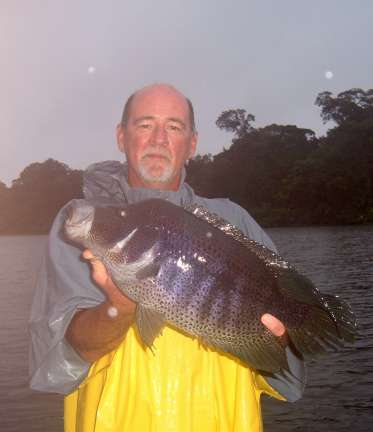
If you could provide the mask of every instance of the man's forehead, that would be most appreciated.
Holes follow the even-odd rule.
[[[122,116],[122,124],[126,125],[129,121],[133,122],[135,117],[146,116],[171,117],[178,118],[184,122],[186,126],[190,126],[193,131],[195,131],[195,126],[193,106],[188,98],[176,88],[167,84],[154,84],[138,90],[129,97],[125,105]]]

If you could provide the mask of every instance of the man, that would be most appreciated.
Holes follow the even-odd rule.
[[[264,392],[280,399],[295,400],[302,394],[305,378],[304,366],[288,346],[286,351],[291,371],[264,376],[233,359],[203,345],[197,340],[167,326],[156,340],[154,353],[143,347],[132,324],[136,305],[122,294],[111,280],[102,263],[98,262],[87,249],[82,256],[91,263],[92,271],[79,260],[80,253],[78,249],[64,242],[59,235],[64,216],[64,209],[57,217],[50,234],[46,258],[40,276],[31,316],[32,347],[31,351],[32,389],[65,393],[65,430],[70,432],[113,431],[253,431],[261,431],[260,394]],[[245,210],[226,199],[207,199],[197,196],[184,181],[184,163],[195,154],[197,142],[192,104],[179,91],[169,85],[157,84],[139,90],[127,100],[121,123],[117,127],[118,148],[126,155],[127,166],[116,162],[104,162],[90,167],[85,174],[84,193],[87,198],[100,201],[130,203],[153,197],[166,199],[179,205],[195,203],[202,205],[238,226],[246,235],[274,249],[272,242]],[[265,314],[261,322],[287,346],[287,336],[283,324],[271,315]]]

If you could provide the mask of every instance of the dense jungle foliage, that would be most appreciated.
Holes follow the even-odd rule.
[[[231,147],[216,155],[198,155],[187,165],[187,180],[198,194],[209,197],[228,197],[249,211],[258,222],[265,226],[278,226],[324,224],[352,224],[373,222],[373,89],[365,90],[353,88],[334,96],[329,92],[323,92],[318,95],[315,103],[320,107],[323,122],[333,122],[325,137],[317,138],[312,130],[290,125],[269,125],[262,128],[254,128],[255,116],[242,109],[224,111],[216,121],[218,127],[234,134]],[[47,232],[58,210],[70,199],[82,197],[82,171],[70,169],[67,165],[49,158],[43,163],[31,163],[9,187],[0,181],[0,234],[38,234]]]

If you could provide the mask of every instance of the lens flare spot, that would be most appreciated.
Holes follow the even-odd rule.
[[[108,308],[107,313],[110,318],[114,318],[118,316],[118,309],[116,307],[112,306]]]

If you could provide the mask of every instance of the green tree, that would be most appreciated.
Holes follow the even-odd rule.
[[[355,88],[343,92],[334,98],[326,92],[319,95],[315,103],[321,107],[321,115],[324,121],[332,120],[338,125],[329,131],[322,143],[323,149],[319,157],[329,160],[329,180],[328,185],[331,190],[329,202],[341,197],[340,201],[345,200],[344,209],[336,207],[338,214],[346,214],[351,221],[358,221],[373,220],[373,89],[365,90]]]
[[[13,181],[9,193],[10,197],[9,202],[9,211],[11,215],[12,222],[9,229],[14,232],[23,233],[43,233],[48,231],[53,220],[56,214],[61,207],[72,198],[77,198],[82,197],[81,186],[82,179],[81,172],[76,170],[71,170],[67,165],[52,159],[49,159],[42,163],[33,163],[24,169],[18,178]]]
[[[0,233],[5,232],[9,224],[10,217],[9,212],[9,189],[6,185],[6,184],[0,181]]]
[[[255,121],[254,115],[248,113],[243,109],[226,110],[220,115],[216,121],[216,125],[221,129],[229,132],[233,132],[236,138],[242,138],[246,136],[251,133],[255,129],[250,123]]]
[[[313,130],[299,128],[292,125],[285,126],[273,124],[263,128],[254,130],[242,138],[233,140],[231,147],[226,151],[215,156],[213,162],[214,179],[213,183],[215,191],[214,196],[227,196],[247,209],[256,217],[268,224],[275,223],[278,219],[278,213],[283,212],[282,208],[287,208],[286,197],[283,193],[283,182],[296,161],[306,159],[319,146]]]
[[[197,194],[203,195],[207,197],[211,196],[212,191],[213,177],[212,165],[213,161],[213,156],[209,153],[205,155],[197,155],[189,161],[186,168],[187,174],[186,180],[193,188]]]
[[[321,116],[324,123],[332,120],[339,126],[348,121],[357,122],[361,123],[366,120],[372,121],[373,117],[373,88],[366,91],[358,88],[354,88],[340,93],[335,97],[333,97],[331,92],[326,91],[318,94],[315,103],[316,105],[321,107]]]
[[[319,141],[319,149],[305,160],[297,162],[290,171],[284,182],[283,194],[293,212],[295,219],[302,223],[321,223],[325,224],[358,223],[372,220],[373,194],[372,195],[373,175],[373,90],[352,89],[343,92],[334,98],[330,92],[319,93],[315,103],[321,107],[321,116],[324,122],[332,120],[336,123],[335,127],[329,130],[326,136]]]

